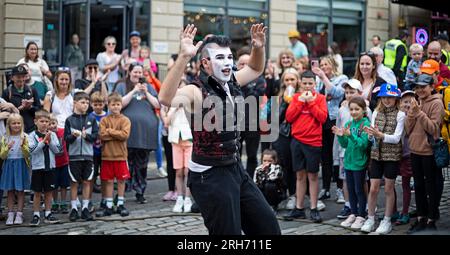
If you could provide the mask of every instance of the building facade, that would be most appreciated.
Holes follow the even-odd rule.
[[[208,34],[219,34],[231,36],[233,43],[232,48],[233,52],[250,43],[249,29],[251,24],[262,22],[269,25],[267,54],[271,58],[276,59],[279,51],[290,45],[286,34],[292,29],[300,31],[302,40],[308,47],[312,59],[325,55],[330,44],[336,42],[344,59],[344,73],[353,74],[354,66],[359,53],[371,47],[371,37],[378,34],[385,41],[397,35],[400,27],[426,28],[430,35],[448,30],[449,21],[444,17],[440,18],[429,11],[418,8],[393,4],[388,0],[0,0],[0,69],[13,66],[24,54],[24,47],[28,41],[37,41],[40,48],[40,52],[50,65],[62,65],[65,46],[69,44],[73,34],[79,34],[80,44],[86,58],[95,58],[98,53],[104,51],[103,40],[109,34],[117,38],[116,52],[120,53],[128,44],[128,35],[130,31],[137,30],[142,34],[142,44],[150,46],[154,61],[163,64],[167,63],[170,55],[177,52],[180,28],[189,23],[194,23],[199,29],[196,41]]]

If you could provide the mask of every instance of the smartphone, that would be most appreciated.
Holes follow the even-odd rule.
[[[319,61],[317,60],[311,60],[311,67],[319,67]]]
[[[139,83],[144,84],[146,84],[146,80],[145,77],[140,77],[139,79]]]

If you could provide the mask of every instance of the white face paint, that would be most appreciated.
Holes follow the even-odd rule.
[[[233,56],[231,52],[230,48],[220,48],[216,49],[208,49],[209,55],[213,70],[213,76],[219,80],[220,81],[224,82],[228,82],[231,78],[233,63]]]

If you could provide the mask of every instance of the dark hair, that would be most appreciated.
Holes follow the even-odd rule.
[[[307,70],[301,74],[300,79],[307,78],[314,78],[312,79],[316,80],[316,75],[312,72],[313,71]]]
[[[140,66],[142,68],[144,67],[140,64],[136,62],[129,64],[128,72],[127,76],[125,80],[126,89],[126,93],[128,93],[134,89],[135,84],[131,82],[130,77],[131,72],[135,69],[133,68]]]
[[[37,62],[39,57],[38,52],[39,52],[39,48],[36,42],[32,41],[31,41],[27,43],[25,50],[25,62],[31,61],[30,60],[34,62]],[[35,59],[33,60],[31,60],[30,56],[29,57],[27,50],[28,52],[28,50],[31,45],[35,45],[37,48],[37,55]]]
[[[249,46],[245,46],[237,50],[237,58],[238,58],[243,55],[245,54],[250,55],[251,51],[251,48]]]
[[[348,106],[353,103],[356,104],[364,110],[365,113],[367,106],[367,105],[364,98],[359,96],[355,96],[357,97],[353,97],[350,101],[349,99]],[[366,113],[363,115],[366,116]]]
[[[83,99],[86,99],[88,101],[90,100],[89,95],[83,91],[78,91],[80,92],[76,92],[74,95],[74,96],[73,100],[75,101],[79,101]]]
[[[378,35],[373,35],[372,38],[378,38],[376,39],[381,40],[381,37]]]
[[[271,156],[275,163],[278,162],[278,158],[277,153],[275,150],[271,149],[265,149],[262,154],[261,157],[261,162],[263,157],[265,156],[263,155],[267,155]]]
[[[225,36],[220,36],[215,35],[208,37],[203,43],[198,52],[201,52],[201,56],[205,56],[204,51],[209,47],[205,47],[209,44],[213,44],[212,43],[219,45],[221,47],[230,47],[231,43],[231,41],[229,37]]]

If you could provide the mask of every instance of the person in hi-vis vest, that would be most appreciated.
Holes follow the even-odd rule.
[[[410,35],[408,30],[402,30],[397,38],[389,40],[385,43],[384,52],[384,65],[389,68],[393,70],[398,82],[399,88],[403,90],[403,81],[405,73],[406,68],[408,63],[407,60],[408,56],[407,47],[406,43],[408,38]]]

